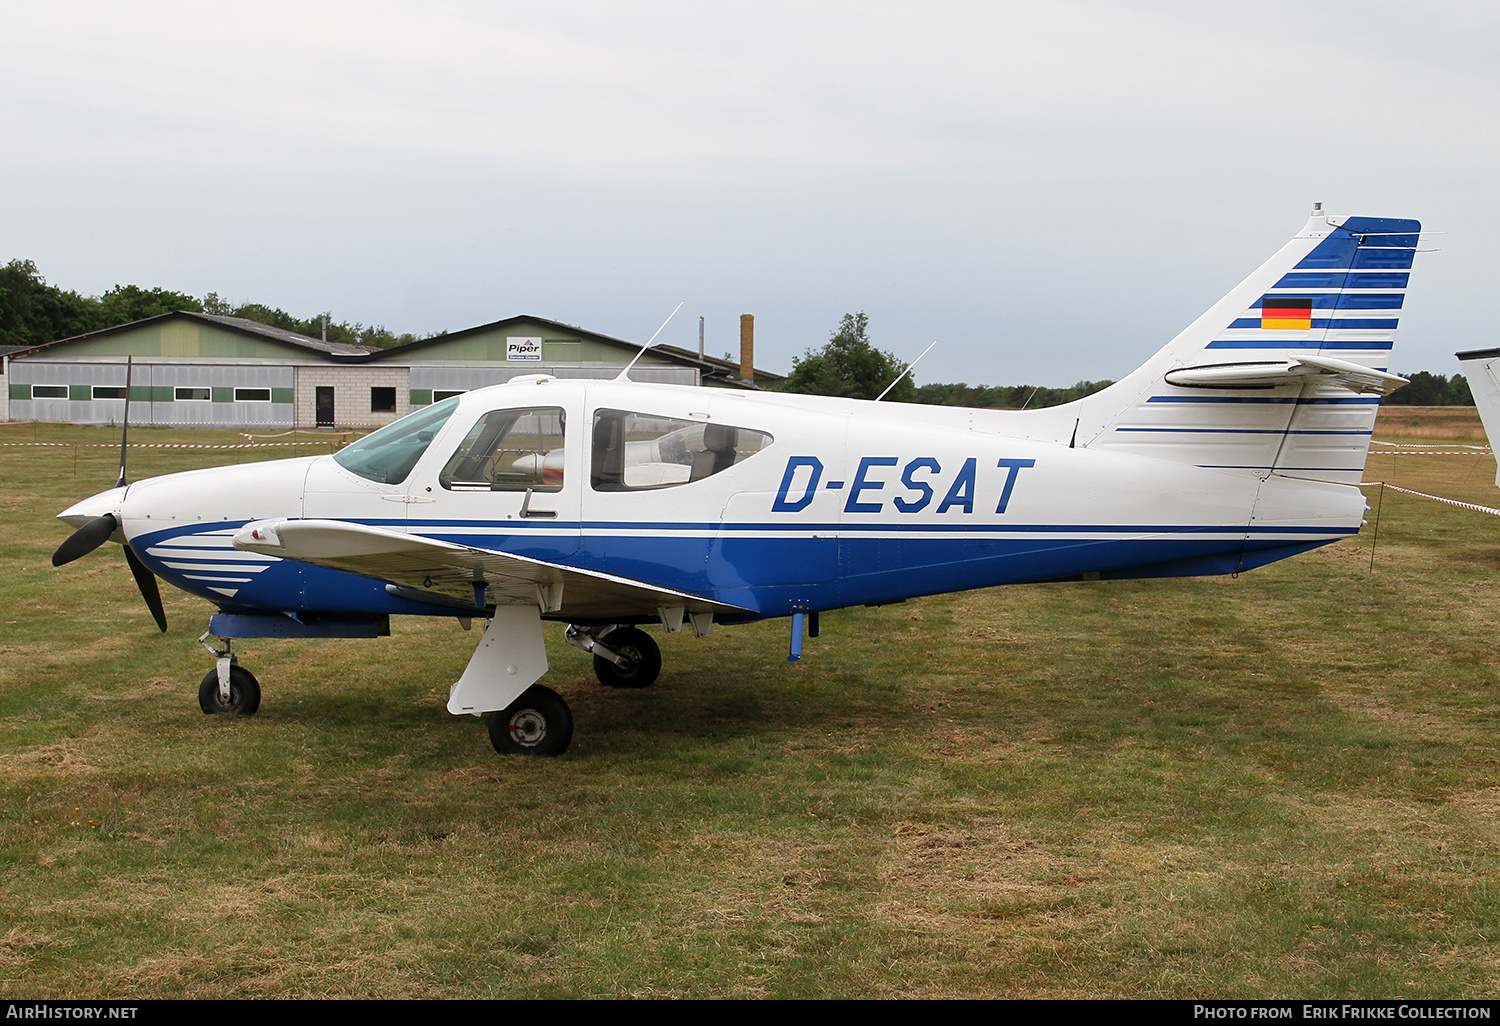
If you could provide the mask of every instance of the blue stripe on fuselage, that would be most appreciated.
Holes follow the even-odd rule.
[[[599,522],[585,525],[585,549],[575,552],[577,534],[557,539],[569,552],[548,551],[547,538],[508,522],[503,532],[471,533],[494,524],[469,521],[424,524],[425,536],[597,570],[743,606],[768,616],[786,615],[795,608],[824,609],[1003,584],[1033,582],[1099,572],[1121,576],[1151,576],[1156,565],[1196,566],[1195,573],[1223,573],[1247,566],[1253,552],[1311,548],[1356,532],[1356,528],[1293,528],[1234,525],[953,525],[882,523],[829,525],[769,523],[673,525]],[[228,596],[165,565],[158,556],[141,557],[164,580],[226,608],[453,616],[455,611],[391,596],[380,581],[290,561],[275,561]],[[131,539],[139,553],[168,539],[186,539],[202,529],[186,526]],[[219,522],[214,531],[234,530],[243,524]],[[589,533],[591,528],[620,532],[616,534]]]

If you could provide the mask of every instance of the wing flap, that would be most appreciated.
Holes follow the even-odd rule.
[[[581,619],[641,616],[655,617],[662,608],[682,607],[686,612],[750,612],[745,608],[635,580],[496,551],[344,521],[275,519],[248,523],[233,536],[236,548],[385,581],[404,591],[427,592],[475,609],[477,585],[484,585],[483,602],[497,605],[537,603],[543,611]]]

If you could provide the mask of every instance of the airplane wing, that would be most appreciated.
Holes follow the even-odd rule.
[[[580,620],[641,616],[656,618],[661,608],[680,608],[688,612],[744,613],[748,609],[636,580],[500,552],[338,520],[281,518],[247,523],[233,538],[235,548],[338,570],[387,582],[387,590],[401,597],[475,611],[477,585],[484,585],[484,604],[517,604],[537,602],[544,613],[557,613]]]

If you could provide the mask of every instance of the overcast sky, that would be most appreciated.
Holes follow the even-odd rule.
[[[795,355],[824,342],[845,311],[866,310],[876,344],[909,359],[938,338],[917,380],[1062,385],[1128,373],[1300,229],[1314,200],[1336,213],[1420,218],[1436,252],[1418,256],[1392,368],[1458,373],[1454,350],[1500,345],[1481,313],[1500,273],[1500,256],[1484,242],[1500,225],[1500,5],[1485,3],[822,3],[255,3],[0,3],[0,260],[32,258],[50,283],[94,295],[122,282],[246,300],[425,334],[528,313],[643,342],[681,299],[686,304],[659,340],[695,349],[702,314],[710,353],[738,352],[739,314],[756,314],[758,365],[785,373]]]

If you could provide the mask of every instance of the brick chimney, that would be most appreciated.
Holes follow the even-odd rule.
[[[742,380],[753,381],[754,372],[753,365],[753,356],[754,314],[742,314],[740,330],[741,348],[740,365],[740,376]]]

